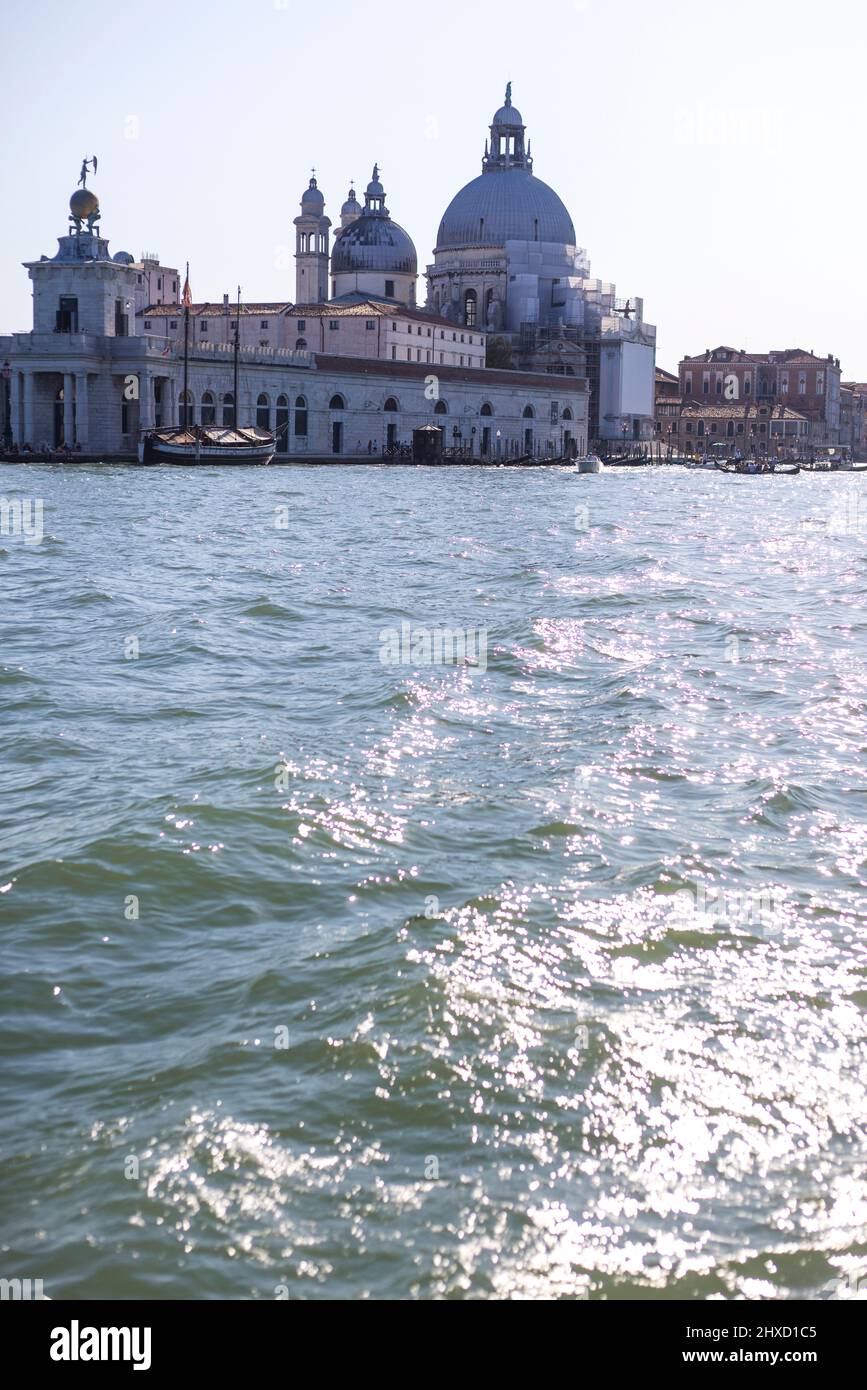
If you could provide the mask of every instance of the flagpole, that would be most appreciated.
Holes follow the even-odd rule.
[[[240,299],[241,289],[238,285],[236,315],[234,365],[234,420],[235,428],[239,429],[239,357],[240,335]]]
[[[183,396],[184,405],[183,410],[183,429],[189,428],[190,420],[188,381],[189,326],[189,302],[190,298],[189,287],[189,263],[187,263],[184,291],[184,353]]]

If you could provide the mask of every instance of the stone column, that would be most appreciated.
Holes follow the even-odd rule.
[[[86,372],[78,372],[76,376],[76,417],[75,424],[76,442],[81,444],[82,451],[87,452],[89,443],[89,415],[88,378]]]
[[[140,398],[139,405],[140,427],[144,429],[154,428],[154,404],[152,376],[147,372],[141,372],[140,377]]]
[[[20,394],[21,390],[21,372],[16,369],[12,373],[10,384],[10,423],[13,442],[19,446],[23,443]]]
[[[24,399],[23,418],[23,442],[30,443],[35,449],[36,445],[33,437],[34,425],[34,375],[31,369],[23,370],[23,395]]]
[[[75,433],[73,421],[73,404],[74,400],[73,385],[75,379],[72,373],[64,373],[63,380],[63,443],[72,449],[75,441]]]
[[[175,426],[179,424],[179,416],[176,410],[176,390],[174,378],[170,376],[165,379],[165,390],[166,396],[165,403],[166,423],[170,426]]]

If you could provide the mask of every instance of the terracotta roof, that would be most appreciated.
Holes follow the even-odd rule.
[[[699,364],[707,366],[721,365],[725,362],[759,362],[767,360],[768,354],[752,353],[723,347],[710,350],[710,356],[707,352],[693,356],[685,356],[681,361],[681,366]],[[717,354],[725,354],[725,356],[717,356]]]
[[[666,383],[677,384],[679,380],[678,376],[665,370],[658,366],[655,367],[655,378],[657,383]]]
[[[760,415],[758,410],[766,408],[750,404],[738,403],[734,402],[721,405],[705,405],[700,402],[690,401],[682,407],[681,418],[738,420],[755,419],[794,419],[806,421],[807,417],[788,407],[767,407],[767,415]]]
[[[320,317],[333,318],[348,316],[395,318],[407,318],[417,322],[465,333],[469,331],[480,338],[484,337],[485,330],[478,326],[468,330],[466,326],[424,310],[386,301],[366,298],[343,303],[339,301],[291,306],[291,317],[310,318]]]
[[[288,302],[241,303],[240,316],[281,316],[304,318],[377,317],[410,319],[417,322],[465,333],[469,331],[483,341],[486,331],[478,325],[469,330],[465,326],[419,308],[413,308],[402,304],[365,298],[347,302],[331,302],[308,304],[295,304]],[[237,306],[231,303],[227,306],[220,302],[203,302],[190,305],[190,317],[235,317]],[[183,304],[160,304],[148,306],[138,312],[137,317],[144,318],[170,317],[174,318],[183,317]]]
[[[315,358],[318,369],[332,373],[351,374],[423,381],[432,375],[443,381],[477,384],[482,391],[485,385],[503,385],[519,388],[523,386],[536,389],[543,387],[554,397],[572,391],[587,392],[586,378],[565,376],[554,374],[483,368],[464,368],[445,365],[388,361],[372,358],[356,358],[316,353]]]
[[[231,303],[227,306],[222,303],[204,302],[190,305],[190,317],[208,317],[215,318],[225,316],[231,318],[237,315],[237,306]],[[286,301],[272,303],[242,303],[240,310],[241,317],[250,316],[279,315],[291,306]],[[143,318],[170,317],[174,318],[183,317],[185,307],[181,304],[158,304],[149,306],[137,312],[137,317]]]

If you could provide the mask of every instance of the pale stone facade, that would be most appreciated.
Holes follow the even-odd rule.
[[[486,370],[482,335],[407,306],[351,299],[341,305],[244,306],[237,420],[276,430],[279,455],[331,458],[371,452],[409,441],[413,427],[432,423],[443,427],[447,444],[475,457],[502,458],[518,454],[559,455],[572,445],[581,453],[587,448],[587,392],[585,379]],[[108,242],[94,231],[80,230],[59,238],[58,254],[26,264],[34,287],[34,328],[8,338],[10,426],[13,443],[39,448],[65,444],[93,457],[133,457],[141,429],[180,424],[183,386],[183,309],[177,304],[153,304],[135,313],[140,275],[177,276],[177,272],[110,255]],[[216,340],[201,333],[203,315],[193,314],[189,363],[189,418],[202,424],[234,421],[232,326],[237,310],[223,303]],[[271,341],[261,347],[254,335],[271,331],[272,317],[282,326]],[[316,350],[339,342],[349,351]],[[308,346],[297,348],[303,322]]]

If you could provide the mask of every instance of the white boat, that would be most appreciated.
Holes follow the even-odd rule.
[[[583,474],[600,473],[604,471],[604,465],[602,461],[598,456],[592,455],[588,455],[576,459],[576,467],[578,472]]]
[[[193,425],[187,428],[158,428],[146,430],[142,433],[138,447],[139,462],[145,464],[165,463],[170,464],[217,465],[270,464],[277,448],[275,438],[271,432],[257,427],[241,428]]]

